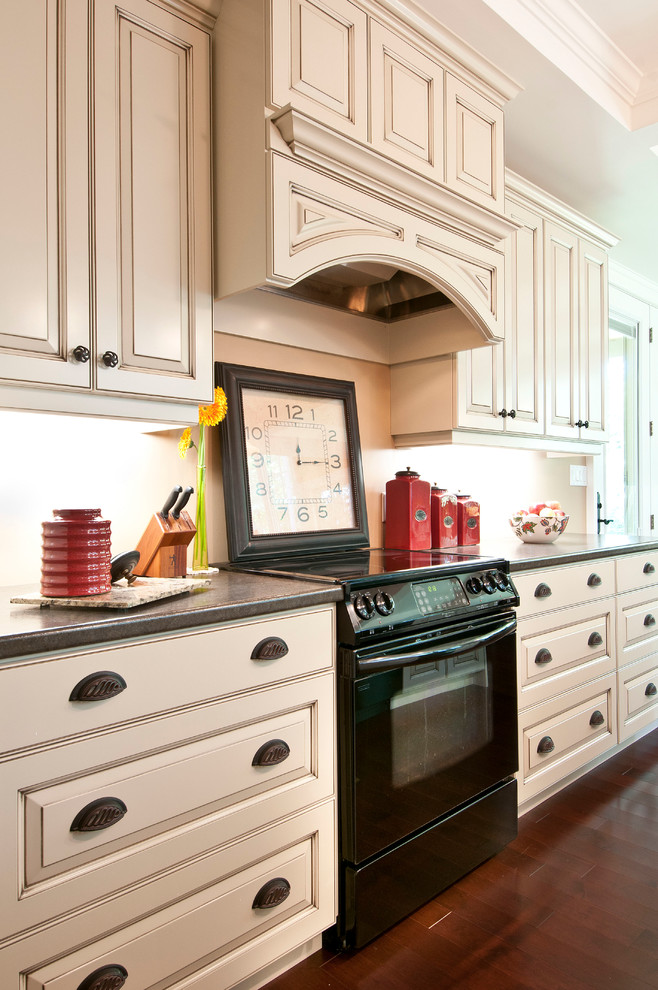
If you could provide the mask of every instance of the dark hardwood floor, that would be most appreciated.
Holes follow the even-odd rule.
[[[267,990],[436,990],[461,987],[470,990],[656,990],[658,984],[658,728],[523,817],[519,823],[519,837],[503,851],[359,952],[335,955],[323,949],[267,985]]]

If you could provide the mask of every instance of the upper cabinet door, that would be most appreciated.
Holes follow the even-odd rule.
[[[362,141],[367,139],[367,15],[348,0],[276,0],[272,3],[271,24],[272,55],[271,102],[277,108],[288,104],[329,126]]]
[[[376,150],[410,168],[437,181],[444,180],[443,147],[443,69],[397,35],[373,20],[370,26],[370,79],[371,143]]]
[[[515,204],[510,204],[506,214],[521,225],[512,240],[511,257],[506,268],[506,297],[508,301],[508,318],[505,341],[505,406],[508,415],[505,420],[507,432],[540,435],[544,433],[543,352],[543,220],[537,213]]]
[[[608,292],[607,253],[601,247],[581,239],[579,256],[580,278],[579,312],[580,320],[579,354],[580,378],[578,417],[588,425],[581,428],[581,437],[599,440],[605,439],[606,428],[605,413],[605,399],[608,352]]]
[[[545,343],[546,431],[548,435],[573,438],[578,436],[577,418],[579,380],[578,371],[579,352],[578,331],[578,280],[579,270],[578,237],[569,230],[547,221],[544,226],[545,282]]]
[[[107,2],[96,5],[94,49],[95,59],[95,156],[96,384],[100,390],[203,402],[212,396],[212,327],[209,60],[210,38],[203,30],[145,0],[130,0],[124,5]]]
[[[504,117],[502,109],[487,100],[465,83],[447,72],[446,77],[446,182],[456,191],[469,198],[498,211],[502,211],[504,206]]]
[[[0,12],[0,73],[2,100],[3,151],[0,157],[0,215],[3,221],[0,242],[0,379],[88,388],[90,383],[89,277],[88,248],[87,0],[4,0]]]

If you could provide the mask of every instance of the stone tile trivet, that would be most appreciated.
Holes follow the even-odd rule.
[[[198,578],[138,578],[130,585],[126,584],[125,579],[113,586],[109,592],[103,594],[68,598],[44,596],[38,593],[32,593],[10,599],[11,603],[74,608],[84,607],[117,609],[128,608],[163,599],[203,587],[208,587],[211,583],[210,579]]]

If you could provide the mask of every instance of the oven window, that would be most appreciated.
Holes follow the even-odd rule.
[[[459,654],[453,658],[375,673],[350,683],[352,702],[344,739],[353,739],[353,779],[343,791],[345,840],[356,863],[451,812],[456,808],[512,774],[517,768],[515,643],[513,634],[488,647]]]

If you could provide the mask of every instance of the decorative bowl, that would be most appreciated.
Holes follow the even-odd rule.
[[[569,519],[568,515],[561,513],[557,514],[553,511],[546,513],[516,513],[509,520],[516,536],[525,543],[550,543],[556,540],[565,530]]]

